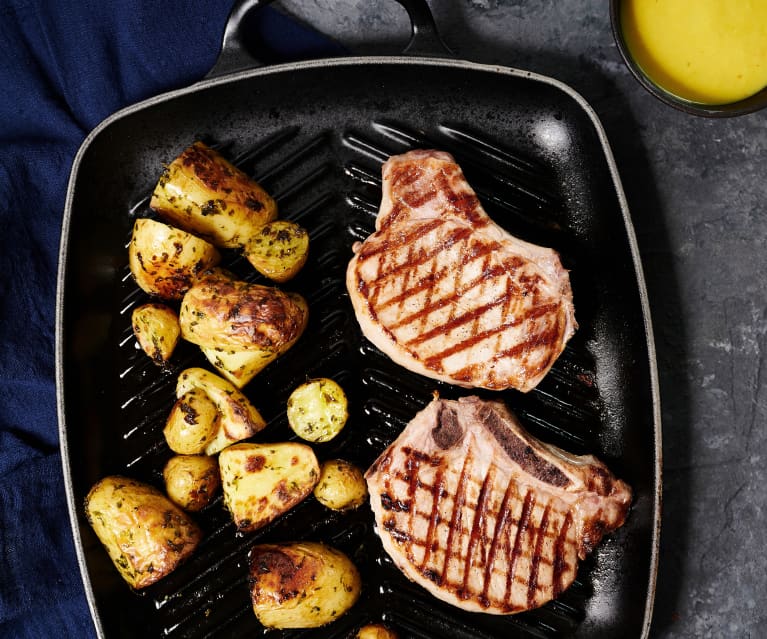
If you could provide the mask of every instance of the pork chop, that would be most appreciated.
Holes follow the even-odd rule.
[[[466,610],[505,615],[535,608],[559,596],[575,579],[579,559],[584,559],[606,534],[623,525],[633,496],[628,485],[614,476],[603,463],[592,456],[576,456],[536,439],[526,432],[504,404],[468,397],[453,401],[436,398],[415,417],[365,474],[381,544],[402,572],[438,598]]]
[[[438,151],[415,150],[389,159],[383,166],[383,195],[373,234],[353,248],[355,254],[348,265],[346,283],[355,313],[364,335],[396,363],[428,377],[462,386],[501,390],[511,387],[525,392],[535,387],[553,365],[577,327],[568,272],[562,266],[556,252],[513,237],[489,218],[452,155]]]

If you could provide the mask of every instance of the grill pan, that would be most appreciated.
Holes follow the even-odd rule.
[[[266,635],[251,611],[247,585],[247,551],[254,543],[302,539],[326,541],[347,553],[363,573],[363,592],[355,608],[333,624],[317,630],[268,632],[271,637],[350,638],[361,624],[384,620],[404,637],[478,639],[648,636],[654,595],[660,516],[660,408],[650,317],[634,233],[612,154],[596,114],[576,92],[556,80],[511,68],[477,64],[447,57],[424,0],[401,0],[413,22],[412,55],[315,60],[220,74],[250,63],[243,23],[264,2],[244,2],[233,10],[214,74],[196,85],[142,102],[108,118],[87,137],[73,164],[64,216],[57,300],[57,389],[63,466],[76,549],[95,626],[99,637],[225,637]],[[282,288],[301,292],[310,303],[310,323],[298,344],[244,388],[268,423],[258,441],[293,440],[283,410],[290,391],[308,377],[329,376],[340,382],[349,395],[351,419],[338,439],[314,447],[320,461],[340,456],[366,468],[437,391],[450,399],[468,392],[423,378],[393,364],[361,336],[343,282],[352,243],[371,233],[380,197],[380,167],[387,156],[414,148],[439,148],[453,153],[492,219],[520,238],[556,249],[571,274],[579,330],[544,381],[533,392],[478,393],[505,401],[534,435],[577,454],[594,453],[633,487],[636,498],[626,525],[607,538],[581,566],[575,583],[556,600],[535,611],[504,617],[464,612],[439,601],[401,575],[380,547],[368,506],[351,513],[330,513],[311,497],[258,533],[237,534],[220,498],[196,517],[206,536],[194,556],[165,579],[137,594],[123,582],[84,517],[83,501],[92,484],[108,474],[123,474],[162,487],[161,470],[170,455],[161,431],[173,401],[177,372],[189,366],[208,366],[196,347],[182,343],[173,356],[173,371],[162,372],[136,349],[130,326],[131,308],[149,299],[130,279],[126,248],[134,218],[151,215],[147,200],[163,166],[197,138],[209,142],[277,197],[282,217],[298,221],[311,232],[311,256],[301,274]],[[225,265],[249,281],[261,281],[248,264],[231,253]]]

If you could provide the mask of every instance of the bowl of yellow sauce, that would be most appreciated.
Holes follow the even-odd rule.
[[[617,45],[629,69],[645,88],[664,102],[690,113],[707,116],[731,116],[745,114],[767,106],[767,0],[611,0],[611,21]]]

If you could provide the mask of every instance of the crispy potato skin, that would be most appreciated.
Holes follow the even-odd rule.
[[[185,295],[181,304],[180,319],[182,335],[185,339],[201,346],[240,350],[264,350],[277,352],[300,335],[306,323],[306,311],[296,302],[296,298],[276,288],[220,278],[208,278],[192,287]]]
[[[195,455],[203,452],[219,431],[220,427],[220,415],[216,403],[210,399],[204,389],[193,387],[180,395],[172,408],[163,431],[167,444],[173,452],[184,455]]]
[[[266,544],[253,547],[250,553],[249,581],[253,608],[258,619],[264,626],[274,628],[309,628],[322,626],[337,619],[351,608],[359,597],[361,586],[360,576],[354,564],[341,552],[324,544],[309,542]]]
[[[297,224],[283,220],[276,220],[265,225],[248,241],[244,248],[244,255],[255,269],[263,275],[279,283],[285,282],[296,276],[308,259],[309,247],[309,236],[307,231]]]
[[[204,279],[190,289],[183,298],[179,318],[182,337],[199,346],[209,361],[232,383],[241,388],[259,372],[291,347],[303,333],[308,320],[308,305],[299,294],[283,292],[275,288],[233,280],[220,276],[211,276]]]
[[[325,506],[331,509],[340,511],[354,509],[366,502],[368,496],[367,485],[361,470],[349,462],[338,459],[325,461],[321,467],[319,480],[314,489],[314,497]]]
[[[165,169],[156,186],[150,202],[150,207],[159,213],[166,221],[192,233],[199,235],[219,247],[235,248],[244,246],[260,227],[277,217],[277,206],[274,200],[263,188],[211,148],[198,141],[186,149]]]
[[[214,406],[217,416],[211,436],[206,441],[203,448],[195,452],[203,452],[207,455],[214,455],[235,442],[251,437],[267,425],[261,415],[244,394],[239,391],[232,383],[202,368],[190,368],[182,371],[177,380],[176,395],[180,399],[192,393],[203,393],[208,401]]]
[[[212,244],[187,232],[147,218],[142,218],[135,221],[129,248],[129,264],[131,272],[138,286],[148,294],[171,300],[179,300],[193,284],[199,274],[205,270],[218,264],[221,259],[220,254]]]
[[[185,510],[192,512],[198,512],[212,501],[221,484],[217,458],[199,455],[177,455],[168,460],[163,470],[163,476],[168,497],[176,504]]]
[[[305,499],[312,491],[319,477],[319,465],[313,450],[307,445],[288,442],[271,444],[241,443],[230,446],[220,453],[219,460],[225,504],[229,510],[238,529],[242,531],[254,531],[264,526]]]
[[[163,304],[148,303],[137,307],[132,312],[132,326],[134,334],[141,348],[152,360],[156,364],[162,366],[168,362],[178,342],[180,335],[178,316],[174,310]]]
[[[345,425],[348,418],[348,401],[344,392],[340,385],[332,379],[326,378],[316,378],[303,383],[292,392],[287,402],[287,415],[290,426],[297,435],[307,441],[320,443],[329,441],[339,434]]]
[[[154,583],[171,572],[194,551],[203,536],[199,527],[179,508],[157,489],[147,484],[121,476],[109,476],[96,483],[88,493],[85,502],[85,510],[87,518],[123,578],[134,588],[141,589]]]

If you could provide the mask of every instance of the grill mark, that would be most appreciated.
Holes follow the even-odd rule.
[[[435,534],[437,530],[437,525],[440,518],[439,513],[440,505],[444,490],[444,468],[440,467],[436,473],[434,483],[431,488],[432,500],[432,508],[427,531],[426,537],[424,541],[425,547],[423,560],[421,566],[421,572],[424,572],[431,556],[432,546],[435,540]]]
[[[555,543],[554,558],[552,563],[553,571],[553,598],[558,597],[567,586],[564,582],[564,578],[569,568],[565,553],[567,546],[567,537],[572,521],[572,513],[568,510],[566,514]]]
[[[448,572],[449,564],[453,549],[453,540],[457,527],[461,526],[462,512],[466,497],[467,471],[472,461],[471,449],[469,449],[464,460],[454,499],[445,551],[444,563],[438,584],[441,585],[445,582]]]
[[[472,528],[470,535],[464,567],[463,581],[459,595],[461,599],[467,599],[470,595],[468,588],[468,583],[474,555],[480,540],[481,530],[484,524],[486,506],[486,502],[494,475],[495,467],[491,465],[486,474],[478,497]]]
[[[474,345],[508,329],[551,312],[557,307],[557,302],[537,307],[521,316],[510,321],[472,336],[426,359],[424,363],[429,368],[440,366],[442,361],[448,357],[467,349]],[[495,361],[517,350],[523,350],[530,344],[539,341],[537,335],[512,348],[495,355],[490,361]],[[436,329],[429,332],[434,334]],[[473,314],[476,310],[467,314]],[[496,300],[493,305],[497,304]]]
[[[408,503],[414,503],[414,498],[418,482],[418,472],[421,460],[417,457],[411,454],[406,461],[406,471],[409,478],[407,493],[408,499]],[[415,531],[414,523],[415,515],[415,508],[409,508],[407,528],[410,531]],[[412,558],[413,539],[411,535],[407,549],[407,554],[411,559],[411,563],[415,563]]]
[[[384,273],[379,261],[379,268],[375,277],[371,280],[376,282],[376,289],[382,288],[382,283],[396,276],[401,272],[408,269],[414,269],[424,264],[435,257],[441,252],[449,249],[456,243],[463,240],[472,233],[472,230],[467,228],[457,228],[448,235],[444,241],[440,242],[428,251],[424,251],[417,259],[410,262],[405,261],[395,266]],[[394,257],[394,253],[386,253],[385,255]]]
[[[504,494],[499,511],[496,517],[493,535],[486,561],[482,592],[479,598],[480,605],[486,608],[491,604],[488,598],[488,593],[491,583],[494,565],[497,557],[497,551],[502,535],[507,529],[508,523],[511,513],[509,506],[512,496],[517,496],[517,492],[513,481],[509,481]]]
[[[509,348],[497,353],[491,358],[490,363],[506,357],[515,357],[528,350],[543,349],[556,343],[560,332],[556,326],[554,328],[549,327],[542,332],[533,335],[524,341]],[[536,370],[528,370],[532,374]]]
[[[508,562],[508,568],[504,601],[509,601],[511,596],[511,592],[518,560],[521,553],[521,545],[522,538],[527,530],[534,503],[534,498],[533,491],[528,489],[524,500],[521,514],[517,526],[514,545],[509,554],[507,545],[507,554],[510,558]]]
[[[437,173],[435,177],[437,188],[444,196],[450,204],[451,209],[460,217],[464,218],[471,224],[477,228],[485,226],[489,223],[489,219],[482,209],[479,200],[474,192],[468,189],[464,189],[460,193],[453,189],[451,182],[460,179],[465,185],[467,183],[459,166],[455,164],[450,166],[450,176],[448,177],[445,169]]]
[[[480,275],[466,284],[461,288],[453,287],[455,292],[440,299],[431,304],[431,294],[421,309],[389,325],[390,330],[395,330],[405,326],[415,321],[420,318],[425,319],[432,313],[454,302],[478,286],[495,279],[506,272],[502,265],[496,265],[489,269],[484,269]],[[418,290],[414,291],[407,291],[400,295],[407,297],[418,292]],[[437,327],[428,332],[437,334],[442,331],[442,327]],[[437,288],[430,281],[431,289],[430,294]],[[445,268],[439,273],[444,276],[449,269]],[[378,307],[379,311],[383,305]]]
[[[544,508],[541,518],[536,537],[535,548],[531,558],[531,565],[528,582],[527,599],[527,604],[528,608],[532,608],[534,603],[538,585],[538,578],[541,556],[548,526],[548,521],[551,505],[549,501]]]
[[[411,244],[444,223],[444,219],[434,218],[418,225],[410,232],[397,235],[393,234],[387,234],[384,239],[373,245],[369,245],[366,247],[364,242],[358,256],[358,260],[365,260],[380,254],[390,254],[402,246]]]

